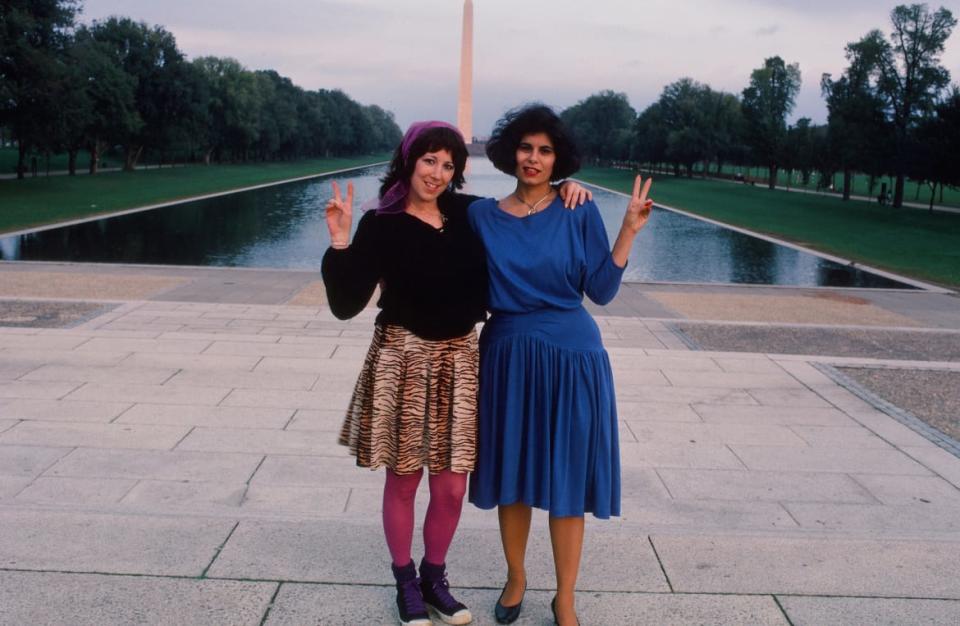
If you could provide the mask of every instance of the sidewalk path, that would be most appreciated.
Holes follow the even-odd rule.
[[[0,262],[0,624],[395,624],[391,579],[379,518],[382,474],[358,469],[334,439],[372,332],[373,308],[347,323],[332,318],[313,273]],[[960,617],[960,448],[848,384],[838,366],[960,372],[960,359],[829,354],[699,350],[682,328],[789,329],[843,333],[866,329],[895,333],[960,334],[960,308],[954,295],[856,291],[852,302],[823,297],[837,290],[760,289],[627,284],[609,307],[593,308],[609,350],[617,381],[623,473],[623,517],[605,523],[589,519],[577,603],[584,624],[956,624]],[[493,624],[492,608],[504,580],[495,514],[467,506],[448,561],[451,584],[474,611],[476,624]],[[528,557],[529,590],[520,624],[548,624],[554,577],[545,518],[536,514]],[[833,323],[838,311],[864,323]]]

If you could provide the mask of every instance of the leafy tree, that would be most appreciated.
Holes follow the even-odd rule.
[[[562,112],[561,117],[574,136],[584,157],[588,159],[621,159],[629,156],[629,146],[626,142],[637,117],[625,94],[607,90],[590,96]]]
[[[911,165],[906,172],[915,180],[928,182],[931,191],[929,209],[933,209],[936,187],[945,185],[956,186],[960,185],[960,166],[957,159],[957,146],[960,146],[960,89],[954,87],[950,96],[936,106],[935,115],[922,120],[918,126],[908,161]]]
[[[742,107],[747,129],[746,138],[758,162],[766,166],[769,171],[769,186],[772,190],[776,185],[778,169],[786,136],[786,117],[793,109],[801,80],[798,64],[787,65],[778,55],[765,60],[763,67],[757,69],[752,72],[750,84],[743,92]]]
[[[885,104],[871,83],[876,53],[872,41],[862,41],[846,45],[846,57],[850,64],[841,77],[834,82],[830,74],[824,74],[821,79],[821,90],[826,99],[828,110],[828,128],[830,144],[843,176],[843,200],[850,200],[853,172],[857,170],[867,173],[874,179],[886,169],[891,149],[889,143],[890,129],[885,116]]]
[[[661,104],[656,102],[643,111],[638,117],[635,126],[634,158],[641,163],[649,163],[654,170],[667,160],[668,137],[666,124],[664,123]]]
[[[879,30],[870,31],[858,44],[870,54],[866,60],[871,70],[876,92],[883,101],[894,130],[894,152],[893,167],[896,178],[893,201],[895,207],[902,206],[905,177],[907,166],[907,151],[917,124],[923,117],[932,113],[937,102],[950,80],[949,72],[940,65],[939,55],[943,52],[945,44],[957,22],[950,11],[942,7],[932,14],[924,3],[896,6],[891,13],[892,30],[888,42]]]
[[[183,113],[183,105],[190,100],[184,92],[183,56],[177,47],[174,36],[160,26],[149,27],[145,22],[136,22],[129,18],[112,17],[104,21],[94,23],[90,30],[94,39],[106,45],[116,64],[136,80],[135,100],[137,110],[144,123],[139,131],[130,133],[124,142],[125,170],[134,169],[146,145],[161,147],[167,144],[176,136],[178,123]]]
[[[65,46],[79,5],[79,0],[4,0],[0,5],[0,126],[9,127],[17,141],[19,149],[17,170],[18,178],[23,178],[26,168],[25,159],[31,148],[43,144],[53,143],[49,135],[51,127],[59,126],[57,104],[49,95],[51,85],[65,81],[65,69],[60,57]]]

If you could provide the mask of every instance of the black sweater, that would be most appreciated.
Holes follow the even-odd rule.
[[[337,319],[349,319],[364,309],[379,282],[382,292],[377,304],[381,309],[375,322],[380,325],[400,325],[423,339],[440,340],[463,336],[485,317],[487,297],[487,278],[484,248],[467,221],[467,206],[478,197],[446,192],[438,199],[439,208],[447,220],[442,231],[407,213],[378,214],[373,210],[366,212],[361,219],[351,245],[344,250],[328,249],[322,260],[322,275],[330,307]]]

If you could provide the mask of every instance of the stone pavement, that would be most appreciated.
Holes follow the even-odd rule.
[[[371,334],[374,309],[349,322],[336,321],[325,306],[315,273],[55,264],[0,263],[0,624],[395,624],[388,558],[379,523],[381,474],[356,468],[334,438]],[[928,357],[922,340],[904,361],[878,343],[876,353],[845,349],[865,331],[951,339],[960,333],[960,300],[951,294],[648,285],[627,285],[609,307],[594,307],[617,377],[623,472],[623,517],[607,522],[589,519],[577,602],[583,624],[960,624],[960,457],[956,444],[842,374],[840,368],[960,373],[960,358],[945,350]],[[449,558],[451,582],[482,624],[493,624],[492,608],[504,580],[495,513],[467,506]],[[529,588],[520,624],[547,624],[554,580],[545,516],[536,514],[528,556]],[[815,354],[749,348],[797,347],[792,331],[831,334]],[[696,328],[739,338],[732,351],[697,350],[716,337]]]

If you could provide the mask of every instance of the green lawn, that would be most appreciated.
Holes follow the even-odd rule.
[[[892,195],[894,181],[892,177],[877,178],[872,193],[869,186],[869,176],[862,174],[854,174],[852,181],[852,195],[876,197],[880,190],[883,182],[887,183],[888,189]],[[904,202],[929,204],[931,191],[928,184],[906,179],[904,191]],[[745,168],[726,164],[723,168],[723,174],[731,176],[739,172],[765,186],[768,176],[768,168]],[[807,186],[802,185],[797,171],[788,181],[789,173],[781,169],[778,173],[778,185],[812,190],[817,190],[818,173],[812,173],[810,182]],[[945,186],[943,190],[943,201],[940,200],[941,193],[938,187],[933,204],[955,207],[960,207],[960,189]],[[833,181],[836,194],[842,193],[843,178],[841,174],[836,174]],[[702,164],[694,167],[695,176],[702,176]],[[715,164],[711,164],[708,176],[715,175],[716,169]]]
[[[212,165],[102,173],[96,175],[60,176],[29,178],[22,180],[0,180],[0,233],[45,224],[74,219],[200,195],[389,160],[389,154],[380,154],[364,157],[310,160],[306,161],[241,165]]]
[[[834,197],[769,190],[765,188],[707,180],[655,176],[651,195],[657,202],[730,224],[772,235],[821,251],[950,287],[960,286],[960,214],[907,209],[897,209],[868,202],[846,202]],[[602,168],[586,168],[577,175],[580,179],[627,193],[631,192],[634,174],[630,171]]]

